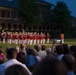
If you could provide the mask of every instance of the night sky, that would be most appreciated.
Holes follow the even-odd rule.
[[[72,16],[76,17],[76,0],[62,0],[60,1],[64,1],[67,5],[69,9],[71,12]],[[55,5],[58,0],[44,0],[51,3]]]

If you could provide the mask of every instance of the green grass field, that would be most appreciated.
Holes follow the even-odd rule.
[[[69,46],[72,45],[76,45],[76,39],[65,39],[65,44],[68,44]],[[13,47],[16,46],[15,44],[10,44],[4,43],[6,44],[0,43],[0,46],[3,47],[4,51],[5,50],[7,46]],[[46,45],[46,49],[47,48],[52,46],[52,42],[54,41],[50,40],[50,44],[44,44]],[[26,45],[29,46],[32,48],[33,48],[33,45]],[[18,44],[19,47],[21,45],[19,44]]]

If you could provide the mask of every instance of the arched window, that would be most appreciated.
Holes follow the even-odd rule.
[[[7,10],[8,16],[9,19],[11,17],[10,14],[12,12],[8,11]]]
[[[31,26],[28,27],[29,31],[31,30]]]
[[[15,24],[13,26],[15,31],[17,29],[17,25]]]
[[[0,25],[0,30],[2,30],[2,25]]]
[[[33,26],[33,29],[34,31],[38,29],[37,28],[36,26]]]
[[[42,26],[39,26],[39,31],[43,30],[42,29]]]
[[[47,26],[46,29],[46,31],[49,31],[49,26]]]
[[[5,11],[3,9],[2,11],[2,17],[6,16],[5,15]]]
[[[45,26],[43,26],[43,31],[45,31]]]
[[[11,29],[11,25],[9,23],[8,25],[8,30],[10,30]]]
[[[5,24],[3,23],[1,24],[3,31],[5,28]]]
[[[19,30],[22,30],[22,25],[20,23],[19,27]]]

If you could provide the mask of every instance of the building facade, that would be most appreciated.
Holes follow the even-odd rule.
[[[13,0],[8,1],[10,0],[1,0],[0,3],[0,31],[3,30],[8,31],[12,31],[17,30],[15,31],[22,30],[24,28],[21,22],[20,21],[20,20],[17,15],[17,14],[14,9],[16,6],[16,2],[11,1]]]
[[[17,17],[17,12],[15,12],[14,8],[18,7],[18,4],[16,0],[0,0],[0,31],[4,30],[7,31],[19,31],[23,30],[28,31],[48,31],[46,32],[50,31],[51,28],[47,25],[48,26],[40,25],[42,24],[34,25],[29,25],[31,26],[24,25],[22,24],[18,16]],[[38,5],[40,9],[41,10],[39,14],[40,18],[43,18],[41,19],[45,18],[45,14],[46,16],[50,11],[53,5],[43,0],[36,0],[36,2]]]

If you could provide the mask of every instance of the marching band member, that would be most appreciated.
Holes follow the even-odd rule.
[[[25,35],[25,44],[28,43],[28,37],[26,32]]]
[[[27,35],[27,39],[29,45],[30,43],[30,33],[28,31]]]
[[[10,31],[9,38],[9,44],[13,43],[12,42],[12,33]]]
[[[17,39],[16,32],[14,34],[14,44],[18,43],[17,42]]]
[[[39,32],[37,35],[37,44],[39,44]]]
[[[7,43],[11,44],[10,43],[10,32],[7,32]]]
[[[16,32],[15,35],[15,44],[18,44],[18,32]]]
[[[3,40],[3,44],[4,42],[5,44],[6,34],[4,31],[1,35]]]
[[[40,44],[42,44],[43,36],[42,35],[42,31],[41,34],[40,33],[39,38]]]
[[[12,43],[14,44],[15,35],[13,31],[12,36]]]
[[[30,39],[30,45],[34,44],[33,43],[33,37],[31,32],[29,37]]]
[[[64,44],[64,34],[62,32],[60,35],[61,43]]]
[[[23,34],[23,41],[24,45],[26,42],[26,38],[24,32]]]
[[[45,44],[45,34],[44,32],[42,36],[43,38],[43,44]]]
[[[49,44],[50,40],[50,36],[48,32],[46,36],[47,44]]]
[[[20,32],[18,37],[19,43],[20,45],[21,43],[21,32]]]
[[[36,36],[37,38],[36,33],[34,33],[33,36],[33,43],[35,46],[36,42]]]

